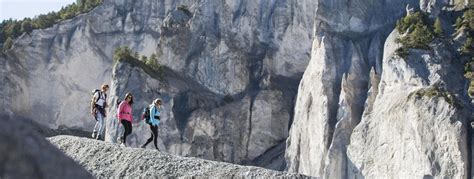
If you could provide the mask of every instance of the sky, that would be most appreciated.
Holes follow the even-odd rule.
[[[20,20],[26,17],[33,17],[36,15],[45,14],[52,11],[58,11],[64,6],[71,4],[77,0],[0,0],[0,22],[9,18],[16,19]]]

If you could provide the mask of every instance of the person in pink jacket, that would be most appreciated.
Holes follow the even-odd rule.
[[[127,93],[125,96],[125,100],[120,103],[118,108],[117,119],[119,119],[121,123],[124,127],[124,132],[121,143],[126,146],[126,138],[132,131],[132,127],[133,115],[132,111],[133,97],[131,93]]]

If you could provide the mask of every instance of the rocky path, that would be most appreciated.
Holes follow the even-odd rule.
[[[212,161],[189,157],[182,157],[160,152],[155,150],[121,147],[115,144],[83,138],[70,136],[57,136],[49,138],[50,142],[59,147],[65,153],[78,162],[97,177],[173,177],[215,177],[219,178],[223,177],[228,178],[272,178],[276,177],[287,178],[308,178],[306,176],[270,170],[258,167],[242,166],[228,163]]]

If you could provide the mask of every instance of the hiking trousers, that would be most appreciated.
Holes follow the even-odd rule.
[[[153,140],[155,148],[156,149],[158,149],[157,144],[158,128],[158,126],[155,126],[151,124],[149,124],[150,129],[152,133],[151,132],[151,136],[143,146],[143,147],[147,147],[145,146],[147,145]]]
[[[93,133],[95,133],[99,136],[103,136],[104,129],[105,125],[104,126],[105,121],[105,117],[104,113],[105,113],[104,109],[97,108],[95,116],[96,122],[95,127],[94,125]]]
[[[127,145],[126,144],[126,138],[130,133],[131,135],[132,130],[132,126],[131,122],[124,119],[122,119],[121,122],[124,127],[125,131],[124,129],[123,139],[122,137],[123,142],[122,140],[123,144]]]

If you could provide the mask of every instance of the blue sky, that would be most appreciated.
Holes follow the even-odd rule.
[[[64,6],[71,4],[77,0],[0,0],[0,22],[6,19],[12,18],[13,19],[22,19],[26,17],[33,17],[40,14],[45,14],[52,11],[58,11]]]

